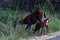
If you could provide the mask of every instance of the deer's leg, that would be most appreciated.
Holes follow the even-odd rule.
[[[44,25],[44,36],[46,33],[46,29]]]
[[[34,34],[37,30],[35,26],[35,30],[34,28],[33,32]]]
[[[32,30],[32,26],[30,25],[28,29],[28,31],[31,31]]]
[[[46,31],[44,26],[41,26],[41,32],[40,32],[42,36],[44,34],[45,36],[45,31]]]
[[[38,31],[40,29],[36,28],[34,29],[34,33]]]
[[[49,28],[47,24],[46,26],[46,30],[47,28],[46,33],[49,33]]]
[[[43,31],[43,27],[40,28],[42,28],[41,31],[41,35]]]
[[[27,25],[26,29],[25,30],[29,31],[31,29],[31,25]]]
[[[34,33],[38,31],[39,33],[40,28],[39,24],[37,24],[34,30]]]
[[[38,34],[40,34],[40,32],[41,26],[38,30],[37,28]]]

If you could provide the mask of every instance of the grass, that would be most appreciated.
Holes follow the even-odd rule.
[[[31,32],[26,32],[25,29],[27,25],[18,25],[16,29],[14,30],[13,26],[12,26],[14,21],[16,17],[16,11],[15,11],[8,9],[6,10],[1,10],[0,15],[0,19],[2,16],[3,18],[2,17],[3,20],[4,21],[0,21],[0,40],[20,40],[24,38],[26,38],[30,36],[34,36],[34,35],[31,30]],[[60,23],[58,18],[56,17],[51,16],[48,10],[47,12],[47,16],[49,19],[49,27],[52,32],[55,32],[59,30],[60,28],[59,22]],[[20,20],[24,19],[24,16],[20,15],[19,18]],[[4,23],[5,20],[6,23]],[[35,25],[34,24],[34,26],[35,26]],[[33,28],[34,28],[34,27],[33,26]],[[37,34],[36,35],[37,37]]]
[[[60,30],[60,24],[59,26],[60,22],[60,20],[59,22],[60,18],[59,20],[57,16],[53,17],[50,13],[46,12],[48,13],[47,16],[49,19],[49,27],[52,32],[54,32]],[[55,15],[56,15],[56,14],[55,13]],[[58,14],[57,13],[57,15],[58,15]]]

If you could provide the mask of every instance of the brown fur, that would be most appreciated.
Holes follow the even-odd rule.
[[[42,9],[43,10],[38,10],[33,12],[29,15],[27,16],[22,20],[17,20],[17,23],[23,24],[27,24],[26,31],[28,28],[31,29],[31,25],[37,22],[37,19],[40,23],[41,22],[42,16],[45,11]],[[16,24],[13,25],[16,26]]]
[[[34,28],[34,33],[38,31],[38,33],[41,27],[43,31],[44,26],[45,27],[47,28],[47,33],[49,31],[48,24],[45,23],[49,23],[47,21],[49,20],[47,19],[45,20],[44,21],[44,22],[37,23],[35,29]],[[42,32],[42,31],[41,30],[41,32]]]

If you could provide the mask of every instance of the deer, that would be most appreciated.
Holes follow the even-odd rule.
[[[41,9],[37,10],[33,12],[29,15],[28,15],[22,20],[18,20],[18,17],[17,20],[14,21],[14,28],[16,28],[16,24],[19,24],[17,23],[22,24],[26,24],[27,26],[25,30],[30,30],[32,25],[36,23],[37,23],[37,21],[41,22],[43,15],[45,18],[45,10]]]
[[[42,32],[44,27],[46,27],[47,31],[46,29],[46,35],[48,31],[49,33],[48,21],[49,18],[46,18],[43,23],[42,21],[38,23],[37,22],[35,29],[34,28],[33,33],[36,33],[38,31],[39,32],[42,27],[41,34]],[[44,34],[45,34],[45,33],[44,32]]]

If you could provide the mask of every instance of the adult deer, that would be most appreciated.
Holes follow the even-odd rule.
[[[43,20],[45,16],[45,10],[41,9],[37,10],[33,12],[29,15],[27,16],[22,20],[15,20],[14,24],[14,28],[15,28],[17,23],[22,24],[27,24],[26,31],[29,27],[29,31],[31,29],[31,25],[37,22],[37,21],[41,22],[41,19],[43,22],[42,18]]]

